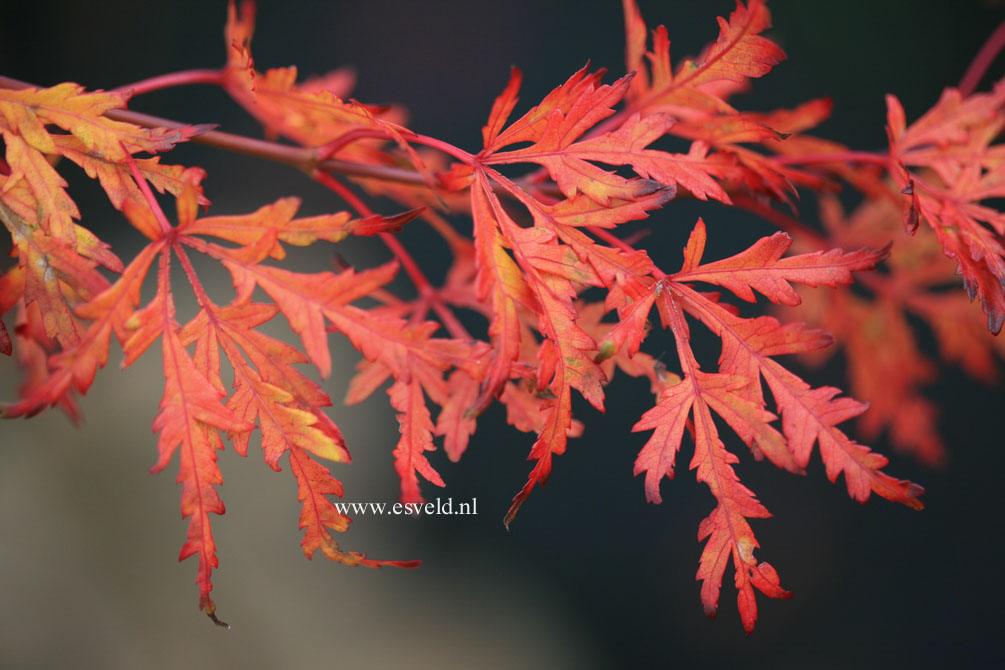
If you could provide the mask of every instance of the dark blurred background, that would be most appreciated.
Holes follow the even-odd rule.
[[[954,667],[999,652],[1003,591],[1001,576],[1003,396],[948,367],[927,393],[943,410],[940,426],[951,454],[946,468],[933,472],[895,454],[887,471],[925,485],[927,509],[919,514],[876,498],[863,506],[847,498],[843,481],[830,485],[817,458],[804,479],[753,462],[732,437],[739,473],[776,517],[754,523],[762,559],[772,562],[795,597],[786,603],[759,598],[760,622],[750,638],[740,628],[728,569],[717,621],[703,617],[696,583],[698,523],[712,508],[712,498],[681,464],[676,481],[663,483],[664,504],[648,506],[631,464],[648,435],[628,432],[652,401],[645,385],[617,379],[604,416],[578,405],[588,431],[557,459],[549,486],[535,491],[507,534],[500,522],[512,495],[526,478],[531,437],[509,429],[498,407],[487,412],[461,464],[432,456],[448,488],[423,487],[428,497],[478,498],[478,517],[358,518],[342,545],[381,558],[423,558],[419,571],[355,570],[301,557],[294,480],[266,469],[255,449],[246,461],[229,452],[221,457],[227,515],[215,520],[221,563],[213,596],[233,631],[216,630],[196,609],[195,563],[174,561],[185,534],[172,475],[149,476],[157,442],[149,430],[163,390],[157,347],[135,367],[120,372],[114,357],[82,404],[88,423],[80,430],[55,413],[0,426],[0,668],[349,667],[679,667]],[[514,64],[525,72],[519,114],[589,60],[618,76],[624,69],[620,2],[505,1],[366,2],[261,2],[253,52],[259,69],[296,64],[305,77],[350,64],[359,76],[354,97],[366,102],[403,104],[414,130],[475,150],[489,109]],[[775,0],[771,35],[790,57],[736,102],[741,108],[767,110],[830,94],[836,111],[817,133],[865,150],[885,147],[883,94],[896,93],[913,120],[959,79],[986,36],[1005,16],[1000,3],[981,1],[808,2]],[[112,88],[153,75],[223,63],[224,1],[4,3],[0,29],[0,73],[44,86],[72,80],[91,88]],[[305,214],[342,209],[339,200],[292,169],[184,145],[164,161],[205,167],[212,213],[244,213],[283,195],[301,195]],[[360,408],[334,407],[331,414],[346,434],[355,463],[334,468],[351,501],[393,501],[397,490],[391,455],[398,427],[381,391]],[[746,246],[771,228],[722,206],[681,201],[650,218],[647,248],[663,267],[673,267],[695,218],[702,215],[729,252]],[[258,136],[257,125],[216,89],[193,87],[137,97],[132,109]],[[648,25],[667,24],[675,63],[696,52],[719,33],[713,17],[731,12],[731,2],[639,2]],[[91,182],[65,169],[86,224],[128,259],[140,242]],[[434,277],[444,269],[445,253],[415,224],[401,234]],[[332,337],[335,372],[325,386],[336,400],[343,397],[357,354]],[[379,245],[352,240],[337,251],[361,268],[388,257]],[[839,360],[823,372],[805,372],[812,384],[845,386]],[[7,359],[0,363],[2,398],[14,395],[17,369]],[[312,258],[324,268],[333,251],[320,248]],[[1001,57],[981,88],[1004,73]],[[812,199],[800,211],[813,222]]]

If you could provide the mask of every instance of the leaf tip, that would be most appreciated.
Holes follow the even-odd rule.
[[[221,620],[216,616],[215,611],[211,612],[207,610],[207,615],[213,622],[217,626],[225,629],[230,630],[231,628],[230,624]]]
[[[511,530],[510,526],[515,517],[517,512],[522,504],[523,500],[513,502],[505,515],[503,519],[503,524],[507,532]]]
[[[198,124],[192,125],[187,128],[187,135],[189,138],[212,131],[219,127],[219,124],[211,123],[206,123],[202,124]]]

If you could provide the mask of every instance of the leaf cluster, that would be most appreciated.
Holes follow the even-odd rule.
[[[605,84],[605,72],[584,67],[522,114],[516,114],[522,74],[516,68],[488,114],[480,149],[469,151],[409,129],[400,110],[352,101],[345,72],[299,83],[295,67],[258,71],[251,52],[255,7],[230,3],[225,33],[226,65],[218,70],[166,75],[114,92],[90,92],[73,83],[40,89],[7,79],[0,91],[0,127],[6,152],[0,168],[0,216],[11,235],[15,262],[0,276],[0,314],[13,314],[13,330],[0,323],[0,351],[16,354],[26,373],[19,399],[3,406],[5,417],[29,416],[55,404],[77,417],[76,394],[85,393],[107,360],[113,334],[129,366],[160,340],[165,391],[156,420],[159,472],[178,455],[182,515],[190,520],[180,559],[197,556],[200,607],[216,620],[211,577],[218,564],[210,514],[223,514],[217,453],[228,443],[245,456],[254,435],[270,468],[287,467],[297,483],[303,551],[350,565],[412,567],[417,562],[376,560],[341,548],[334,537],[351,523],[330,500],[344,491],[326,463],[351,461],[343,435],[324,410],[333,402],[303,366],[331,375],[330,332],[342,334],[362,356],[346,402],[358,403],[385,385],[401,431],[393,451],[402,502],[419,503],[427,486],[446,486],[430,457],[439,441],[449,460],[461,459],[487,406],[501,402],[511,426],[534,435],[528,458],[533,464],[505,519],[506,526],[584,427],[572,415],[575,394],[602,411],[607,387],[619,374],[648,379],[655,398],[633,429],[651,432],[634,465],[649,502],[660,503],[663,478],[673,478],[684,443],[693,444],[689,467],[712,494],[715,506],[699,526],[701,599],[707,615],[715,615],[725,572],[732,566],[741,622],[748,633],[758,620],[755,593],[787,599],[776,569],[754,556],[759,545],[748,520],[771,515],[736,475],[733,443],[791,473],[802,474],[816,449],[832,482],[842,474],[850,497],[864,503],[873,493],[920,510],[921,487],[885,473],[887,459],[851,437],[844,423],[859,416],[866,437],[888,429],[895,445],[934,465],[945,456],[932,407],[918,391],[935,374],[918,349],[908,315],[930,325],[944,358],[991,383],[1002,347],[995,338],[1005,320],[1005,217],[994,205],[1005,193],[1002,133],[1005,82],[984,93],[949,88],[931,110],[910,124],[895,97],[887,98],[888,151],[861,153],[809,134],[832,110],[828,99],[765,113],[739,110],[732,99],[786,57],[767,36],[771,16],[761,0],[739,3],[700,56],[673,63],[667,28],[648,29],[633,0],[624,0],[627,74]],[[297,218],[298,199],[284,198],[241,216],[199,216],[208,205],[201,168],[162,164],[160,155],[189,140],[291,163],[338,195],[352,211]],[[750,210],[781,229],[727,258],[705,259],[707,237],[721,233],[701,219],[694,224],[679,267],[659,268],[627,227],[684,197]],[[124,107],[144,92],[186,83],[216,83],[263,125],[269,142],[138,115]],[[126,264],[86,227],[59,171],[71,162],[96,181],[147,245]],[[288,247],[340,242],[350,236],[377,237],[396,258],[378,267],[307,272],[286,263]],[[404,226],[425,226],[448,243],[453,261],[443,285],[436,287],[394,233]],[[846,350],[853,396],[806,383],[782,355],[818,362],[835,338]],[[233,296],[225,305],[211,300],[193,261],[195,254],[219,263],[232,278]],[[699,324],[719,341],[716,370],[702,370],[692,345],[692,327]],[[178,323],[172,263],[180,266],[198,306],[196,317]],[[818,194],[825,228],[820,232],[798,219],[796,204],[807,191]],[[862,193],[862,207],[847,216],[832,193],[844,185]],[[281,318],[300,341],[299,348],[266,334],[263,325]],[[381,196],[399,205],[395,212],[377,215],[366,202]],[[749,316],[737,303],[755,303],[760,295],[773,312]],[[391,290],[399,272],[416,288],[412,299]],[[659,361],[644,350],[655,340],[676,354]],[[164,214],[152,190],[175,198],[175,216]],[[485,317],[479,332],[458,315],[462,309]],[[973,320],[975,297],[986,315],[987,331]],[[681,153],[661,148],[667,136],[687,146]],[[965,291],[943,291],[954,279],[954,264]],[[157,289],[150,299],[141,297],[149,277]],[[445,217],[464,214],[461,231]],[[864,291],[846,290],[858,278]]]

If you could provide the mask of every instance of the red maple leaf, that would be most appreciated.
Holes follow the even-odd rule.
[[[1005,223],[1001,213],[982,203],[989,199],[1005,197],[1005,162],[1001,161],[1002,145],[993,145],[1005,124],[1005,81],[1000,81],[990,93],[976,93],[964,98],[956,89],[946,89],[938,103],[910,126],[906,125],[905,113],[895,96],[887,96],[887,125],[890,141],[890,158],[900,167],[890,172],[906,196],[905,224],[909,232],[916,230],[922,217],[932,227],[947,256],[956,259],[969,298],[978,297],[988,318],[988,330],[997,334],[1005,321]]]

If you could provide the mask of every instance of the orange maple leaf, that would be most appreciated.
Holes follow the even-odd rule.
[[[758,617],[753,588],[771,597],[788,597],[771,565],[755,561],[752,551],[759,546],[745,519],[770,516],[749,489],[741,485],[730,465],[739,460],[725,449],[711,415],[714,410],[753,451],[756,456],[797,474],[805,470],[814,444],[818,442],[829,480],[843,473],[850,496],[864,502],[872,492],[920,510],[921,487],[881,472],[888,460],[849,439],[836,425],[865,411],[865,405],[848,398],[836,398],[837,388],[812,388],[772,359],[776,355],[814,350],[830,343],[829,335],[795,324],[783,325],[771,317],[743,318],[687,284],[696,281],[720,285],[746,300],[754,300],[753,288],[777,304],[797,304],[799,300],[790,283],[833,286],[851,283],[851,271],[868,269],[885,256],[888,250],[815,253],[781,258],[792,241],[783,232],[762,240],[731,258],[702,265],[706,232],[700,219],[688,242],[681,271],[656,282],[646,297],[624,313],[611,334],[612,343],[633,352],[645,336],[646,315],[656,303],[664,325],[673,331],[684,380],[661,391],[657,405],[643,416],[633,430],[655,430],[636,461],[635,474],[644,474],[647,500],[660,503],[659,483],[664,476],[671,477],[686,428],[694,435],[695,451],[691,466],[717,499],[717,507],[701,526],[698,539],[707,539],[698,572],[706,614],[715,615],[720,585],[730,555],[735,566],[739,609],[744,628],[750,633]],[[701,322],[723,341],[718,374],[701,371],[690,347],[690,333],[685,313]],[[772,424],[778,417],[767,409],[761,381],[769,387],[781,419],[781,431]]]

